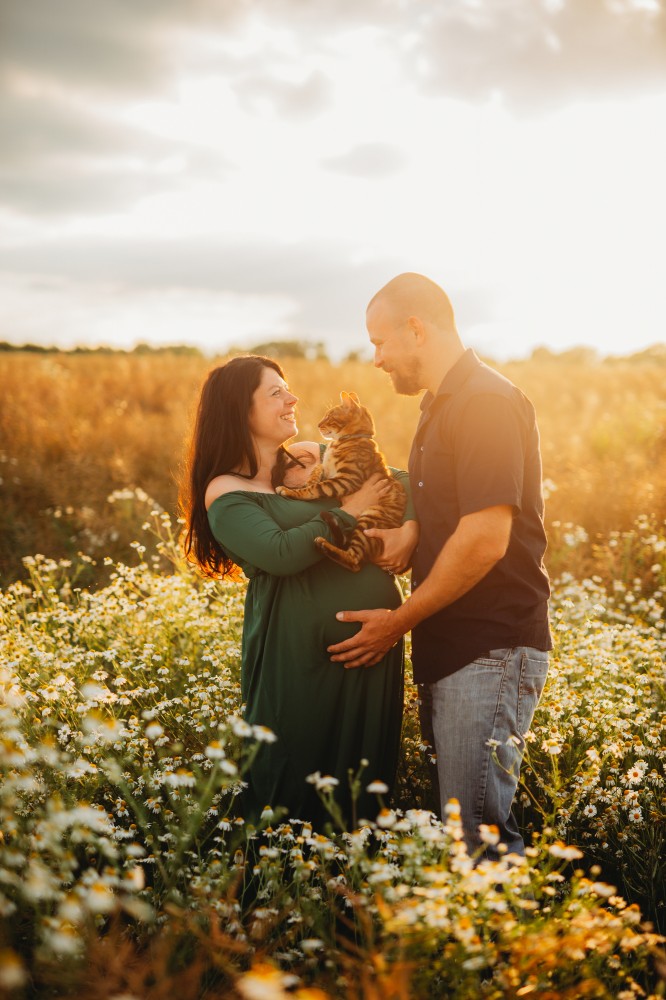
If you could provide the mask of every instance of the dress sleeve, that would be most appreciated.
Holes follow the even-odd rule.
[[[418,520],[413,501],[409,475],[406,471],[389,467],[391,473],[393,477],[400,482],[404,489],[407,497],[407,505],[403,516],[402,523],[411,520]]]
[[[299,573],[315,564],[323,557],[313,542],[318,535],[334,542],[330,529],[319,513],[310,520],[299,526],[283,530],[266,509],[246,493],[234,492],[223,495],[213,502],[208,512],[208,519],[214,537],[226,552],[233,558],[275,576],[287,576]],[[333,508],[330,512],[341,522],[343,527],[354,527],[356,519],[341,508]]]

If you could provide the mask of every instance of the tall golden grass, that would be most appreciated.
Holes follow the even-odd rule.
[[[135,513],[125,505],[123,517],[106,500],[113,491],[139,487],[170,513],[176,510],[178,481],[199,388],[209,368],[221,361],[171,353],[90,355],[7,352],[0,357],[0,582],[5,583],[22,574],[21,557],[39,552],[58,558],[76,556],[77,551],[118,555],[137,532],[146,510]],[[545,479],[548,485],[547,522],[552,532],[567,522],[584,528],[590,539],[629,529],[639,514],[666,517],[666,365],[659,353],[629,359],[598,361],[581,351],[558,356],[538,352],[529,360],[493,365],[526,392],[536,406],[541,432]],[[420,399],[396,396],[388,379],[370,364],[357,361],[335,364],[294,358],[283,362],[289,382],[299,396],[300,436],[318,440],[317,419],[341,389],[357,392],[375,414],[378,441],[391,464],[405,468]]]

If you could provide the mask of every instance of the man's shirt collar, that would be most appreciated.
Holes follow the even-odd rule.
[[[472,348],[468,348],[453,366],[445,375],[435,395],[428,390],[424,395],[420,405],[422,411],[426,411],[436,397],[450,396],[458,392],[476,368],[480,366],[481,362]]]

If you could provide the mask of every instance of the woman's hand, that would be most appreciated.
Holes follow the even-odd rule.
[[[418,541],[420,531],[418,522],[414,520],[409,520],[399,527],[388,529],[380,529],[370,528],[365,531],[366,536],[382,539],[383,549],[374,561],[378,566],[392,573],[402,573],[409,567],[412,553]]]
[[[342,509],[356,518],[369,508],[381,502],[382,497],[390,487],[390,481],[382,477],[380,473],[373,473],[358,490],[344,498],[341,503]]]

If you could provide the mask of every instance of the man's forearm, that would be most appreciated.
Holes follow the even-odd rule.
[[[446,542],[427,577],[404,603],[392,613],[391,625],[403,635],[426,618],[452,603],[470,590],[488,573],[504,554],[510,534],[511,522],[510,508],[496,508],[490,518],[472,516],[462,519],[454,534]]]
[[[506,552],[511,531],[512,509],[509,505],[501,505],[464,516],[442,549],[427,577],[407,601],[396,610],[378,609],[353,612],[342,611],[337,614],[338,621],[362,622],[361,630],[348,639],[328,647],[333,662],[342,662],[346,668],[369,666],[377,662],[406,633],[426,618],[455,601],[481,580]]]

